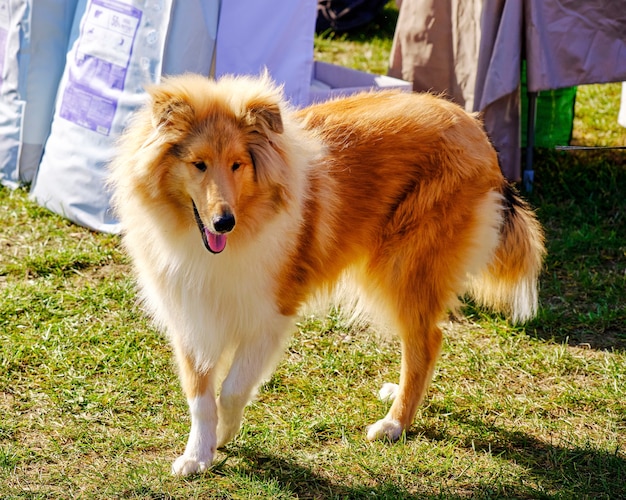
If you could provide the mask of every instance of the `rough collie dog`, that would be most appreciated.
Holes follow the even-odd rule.
[[[467,292],[480,304],[508,314],[515,322],[530,319],[537,309],[537,282],[544,252],[542,230],[533,213],[502,176],[496,154],[478,120],[454,104],[432,95],[393,92],[365,93],[296,111],[289,107],[269,77],[225,77],[217,82],[197,75],[173,77],[150,89],[150,103],[137,113],[122,140],[111,170],[114,205],[123,228],[123,242],[134,264],[144,305],[157,324],[166,330],[174,350],[191,417],[191,428],[185,452],[173,464],[173,473],[185,475],[205,470],[212,462],[217,449],[236,436],[245,406],[275,367],[306,299],[339,283],[357,290],[362,307],[385,319],[402,340],[402,364],[389,413],[367,429],[367,438],[397,440],[410,425],[431,379],[442,341],[438,321]]]

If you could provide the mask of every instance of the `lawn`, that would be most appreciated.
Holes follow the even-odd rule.
[[[302,318],[280,366],[245,413],[243,427],[236,439],[220,452],[213,468],[203,475],[184,478],[170,476],[170,464],[184,449],[188,427],[187,409],[164,337],[153,329],[137,307],[129,265],[116,236],[94,233],[34,205],[25,189],[0,189],[0,498],[300,498],[304,499],[365,498],[480,498],[613,499],[626,497],[626,152],[606,149],[589,152],[539,150],[535,158],[536,184],[529,197],[545,227],[549,252],[541,279],[539,318],[521,328],[467,305],[464,318],[444,324],[445,343],[428,396],[408,434],[397,444],[365,442],[365,426],[383,416],[387,406],[374,397],[381,384],[398,378],[399,352],[397,341],[368,330],[352,331],[334,311],[321,318]],[[388,8],[384,17],[364,32],[347,36],[325,35],[316,39],[316,58],[384,74],[396,12]],[[613,84],[580,87],[577,97],[574,142],[588,145],[625,146],[626,135],[616,122],[620,85]]]

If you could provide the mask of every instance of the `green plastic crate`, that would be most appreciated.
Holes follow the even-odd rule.
[[[577,87],[570,87],[554,90],[539,92],[537,98],[535,129],[535,147],[553,148],[560,145],[569,145],[572,136],[575,100]],[[521,85],[521,131],[522,147],[526,147],[527,139],[528,101],[526,79],[526,67],[524,62],[522,66]]]

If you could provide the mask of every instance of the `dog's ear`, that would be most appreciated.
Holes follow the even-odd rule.
[[[246,124],[254,128],[258,132],[267,136],[269,132],[280,134],[283,133],[283,123],[280,109],[277,103],[257,102],[252,102],[248,104],[246,113],[244,117]]]
[[[289,168],[286,162],[282,135],[284,131],[284,125],[279,104],[271,102],[263,101],[254,103],[249,103],[243,120],[249,131],[249,150],[254,162],[257,181],[268,189],[273,190],[278,196],[282,198],[285,187],[288,183],[289,173]]]
[[[189,128],[194,119],[194,110],[190,103],[180,96],[176,96],[164,89],[153,87],[149,92],[152,99],[152,123],[155,129],[157,129],[173,139],[179,137],[189,130]]]

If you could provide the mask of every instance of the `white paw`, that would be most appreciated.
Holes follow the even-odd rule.
[[[378,396],[381,401],[386,402],[391,402],[395,400],[397,395],[399,391],[399,385],[392,383],[385,383],[379,391]]]
[[[186,455],[182,455],[176,459],[172,465],[172,475],[187,476],[192,474],[204,472],[211,465],[211,461],[200,461],[192,457],[187,457]]]
[[[397,441],[401,436],[403,432],[403,429],[399,421],[391,419],[384,418],[371,425],[367,429],[367,438],[369,441],[380,440],[384,440]]]

